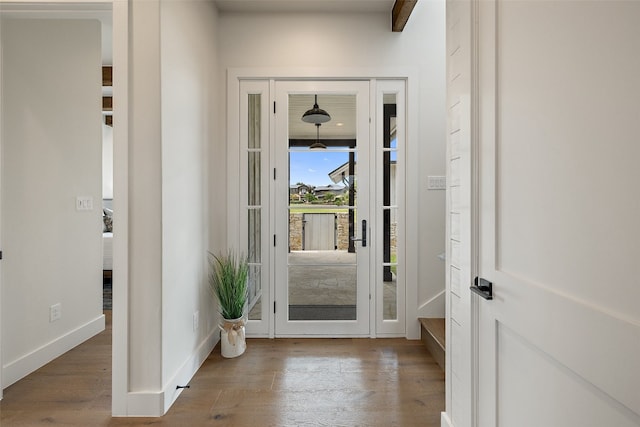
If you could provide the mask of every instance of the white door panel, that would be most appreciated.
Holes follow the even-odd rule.
[[[611,76],[612,69],[634,81],[632,74],[640,72],[640,63],[626,55],[640,35],[628,16],[640,17],[640,6],[626,2],[594,3],[589,7],[573,2],[480,2],[479,41],[479,121],[479,274],[493,283],[493,300],[479,300],[478,365],[478,425],[559,426],[640,425],[640,315],[636,307],[640,294],[637,261],[640,251],[638,174],[619,153],[640,157],[637,141],[616,125],[618,112],[637,108],[622,94],[629,85]],[[532,27],[546,29],[532,38]],[[606,36],[592,30],[606,27]],[[616,177],[604,184],[602,176]],[[606,92],[597,88],[606,82]],[[602,55],[607,61],[593,59]],[[638,93],[637,83],[631,92]]]
[[[618,402],[546,353],[524,340],[521,336],[499,322],[495,333],[500,356],[497,366],[498,383],[497,387],[501,396],[497,415],[498,425],[526,427],[551,426],[637,426],[632,414]]]

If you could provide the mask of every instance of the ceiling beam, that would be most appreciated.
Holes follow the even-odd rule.
[[[392,10],[392,32],[402,32],[416,4],[418,0],[396,0]]]
[[[102,66],[102,86],[107,87],[112,86],[112,66]],[[113,100],[111,96],[103,96],[102,105],[103,111],[113,111]],[[113,116],[109,114],[104,116],[105,122],[107,126],[113,127]]]
[[[112,97],[110,96],[105,96],[101,99],[103,100],[102,105],[102,111],[113,111],[113,104]]]
[[[102,86],[112,86],[112,66],[103,66],[102,69]]]

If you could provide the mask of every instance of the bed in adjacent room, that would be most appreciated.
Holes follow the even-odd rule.
[[[111,275],[113,263],[113,220],[112,199],[105,199],[103,202],[103,278],[111,280]]]
[[[112,199],[107,199],[103,201],[103,285],[103,310],[112,310],[112,280],[113,258],[113,220]]]

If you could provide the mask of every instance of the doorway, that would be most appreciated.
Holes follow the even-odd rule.
[[[379,81],[362,79],[345,81],[240,81],[239,159],[240,173],[238,200],[241,210],[239,221],[239,248],[247,251],[250,267],[250,290],[248,334],[255,336],[404,336],[406,332],[405,308],[404,139],[404,81]],[[318,121],[302,119],[306,112],[315,109],[324,111],[327,115]]]
[[[369,335],[369,298],[370,248],[374,246],[370,231],[370,164],[369,81],[332,82],[276,82],[276,103],[284,114],[276,114],[275,139],[276,170],[282,170],[279,180],[276,175],[275,186],[286,189],[287,197],[278,197],[275,201],[275,219],[276,235],[288,236],[285,241],[275,245],[276,284],[275,335]],[[302,225],[305,243],[313,238],[314,234],[307,235],[307,228],[300,218],[309,215],[320,215],[326,219],[317,224],[329,229],[314,236],[333,234],[335,243],[331,249],[309,250],[300,245],[297,225]],[[326,111],[308,123],[303,117],[307,111]],[[298,185],[305,186],[308,190],[302,198],[290,191]],[[275,194],[286,194],[281,189]]]
[[[47,164],[46,168],[51,169],[54,162],[60,163],[64,161],[65,156],[76,164],[85,166],[72,166],[60,168],[42,180],[42,187],[48,187],[47,197],[50,199],[64,191],[71,193],[71,197],[67,195],[63,197],[64,203],[45,203],[44,199],[40,199],[35,210],[38,219],[31,221],[31,217],[18,217],[19,224],[34,224],[38,228],[43,222],[42,212],[46,211],[46,221],[49,225],[45,234],[53,234],[50,230],[55,229],[58,234],[63,228],[57,220],[62,212],[63,222],[65,217],[80,219],[77,223],[91,221],[91,227],[89,231],[75,231],[76,224],[64,228],[66,234],[59,234],[53,246],[55,250],[47,252],[46,256],[47,262],[54,265],[56,269],[60,269],[60,257],[70,258],[70,252],[65,248],[72,247],[81,249],[91,245],[91,256],[95,255],[94,248],[102,246],[97,236],[102,228],[100,217],[103,196],[100,191],[99,181],[96,190],[95,179],[99,179],[100,162],[95,163],[96,155],[100,157],[101,148],[97,148],[98,153],[96,154],[94,144],[88,142],[98,140],[100,132],[94,132],[91,137],[84,137],[80,143],[76,145],[76,150],[70,150],[71,133],[76,134],[78,125],[73,124],[80,123],[82,127],[91,126],[94,131],[95,116],[93,107],[96,103],[93,95],[100,96],[100,90],[98,86],[97,92],[90,90],[92,96],[91,107],[84,108],[78,107],[79,102],[73,104],[77,111],[71,116],[59,118],[69,108],[66,103],[64,108],[56,103],[56,108],[52,111],[50,105],[44,103],[55,99],[68,99],[71,93],[76,97],[86,97],[86,90],[77,90],[77,85],[73,83],[74,90],[67,90],[61,98],[50,94],[58,84],[51,84],[52,75],[59,74],[57,69],[49,74],[43,90],[33,87],[31,101],[39,111],[44,109],[44,113],[40,116],[38,125],[31,125],[30,129],[47,130],[32,140],[53,141],[52,129],[58,132],[70,123],[73,131],[65,130],[63,136],[56,139],[65,143],[64,149],[51,143],[49,149],[56,152],[55,156],[48,156],[41,150],[36,152],[36,158],[41,159]],[[91,265],[91,279],[87,281],[84,277],[79,281],[81,285],[77,287],[78,292],[69,292],[71,280],[63,280],[65,284],[61,287],[57,286],[52,286],[52,282],[59,280],[63,275],[55,273],[52,268],[46,268],[42,265],[37,269],[46,272],[47,279],[38,282],[38,286],[42,283],[47,290],[46,295],[52,299],[54,303],[60,302],[60,305],[52,304],[47,301],[43,303],[44,293],[37,299],[37,303],[29,302],[29,309],[37,310],[39,314],[32,316],[45,325],[38,323],[37,327],[40,332],[55,329],[54,333],[57,337],[69,322],[84,322],[78,316],[89,316],[89,322],[78,328],[71,334],[65,336],[57,341],[64,343],[62,347],[57,347],[50,345],[40,347],[36,355],[40,357],[33,365],[21,364],[13,364],[17,367],[26,367],[26,369],[15,369],[15,374],[3,376],[0,386],[0,399],[2,395],[2,389],[12,382],[11,377],[16,378],[26,371],[40,365],[42,360],[47,360],[52,358],[61,351],[60,348],[77,344],[100,331],[104,326],[104,316],[102,310],[102,292],[103,274],[101,270],[102,262],[98,254],[97,266]],[[56,37],[60,37],[69,32],[71,27],[76,28],[76,23],[85,22],[93,22],[93,26],[97,25],[101,27],[99,31],[101,34],[96,43],[93,37],[95,31],[91,33],[91,37],[75,37],[75,39],[85,39],[86,44],[98,45],[102,42],[101,52],[103,56],[96,61],[94,49],[90,55],[84,53],[78,56],[78,50],[70,49],[66,42],[60,42],[47,53],[58,52],[58,48],[70,50],[74,53],[70,57],[82,57],[82,61],[89,61],[91,57],[92,65],[85,65],[84,70],[91,70],[91,76],[99,76],[99,65],[112,64],[113,60],[111,37],[115,13],[114,10],[120,10],[118,21],[122,21],[122,16],[127,6],[115,5],[107,2],[88,5],[84,3],[68,2],[53,9],[50,5],[57,2],[28,2],[19,4],[9,5],[2,8],[1,17],[6,20],[27,19],[40,22],[39,34],[43,33],[45,27],[55,26],[57,22],[68,22],[73,25],[62,26],[62,31],[56,31]],[[65,176],[68,180],[78,168],[90,169],[85,175],[92,178],[80,180],[73,179],[65,184],[61,184],[57,181],[51,181],[51,177]],[[38,73],[42,74],[42,66],[38,61],[42,60],[49,67],[52,61],[59,63],[62,57],[56,53],[55,58],[44,61],[44,56],[34,59],[34,66],[24,68],[34,76]],[[64,275],[79,274],[77,270],[87,270],[87,263],[78,261],[86,258],[84,252],[81,257],[75,257],[72,261],[72,266],[64,270]],[[7,230],[13,230],[12,226],[7,224],[17,222],[8,215],[2,219],[5,225],[2,229],[3,235],[3,245],[5,249],[9,247],[9,241],[5,235]],[[6,294],[3,298],[4,309],[2,317],[10,316],[6,307],[15,305],[15,299]],[[70,75],[75,75],[78,69],[82,69],[81,63],[70,61],[67,65],[74,63],[76,68],[72,66],[65,72]],[[8,334],[4,333],[0,340],[6,354]],[[40,237],[44,234],[38,232],[36,228],[31,227],[28,234]],[[1,73],[6,74],[9,62],[4,61]],[[6,211],[8,194],[3,193],[2,197],[4,201],[3,206]],[[87,75],[80,73],[78,80],[85,82]],[[2,364],[5,369],[10,358],[5,357]],[[6,279],[2,282],[3,294],[8,283]],[[26,178],[24,173],[19,181],[13,181],[14,185]],[[37,241],[37,247],[44,247],[43,241]],[[12,249],[11,253],[14,260],[16,259],[16,251]],[[70,239],[71,234],[81,241],[74,241]],[[11,170],[3,169],[2,174],[7,175]],[[92,114],[91,118],[82,119],[86,114]],[[7,93],[3,93],[2,97],[6,103]],[[49,304],[61,309],[55,310],[50,308]],[[49,296],[55,292],[60,293],[52,298]],[[25,191],[31,198],[35,197],[32,193]],[[33,162],[28,162],[32,168],[36,168]],[[118,48],[118,56],[122,52],[127,52]],[[123,370],[117,369],[118,363],[114,372],[122,372]],[[126,129],[121,126],[121,131],[126,134]],[[84,188],[91,184],[91,191]],[[76,304],[79,298],[84,304]],[[9,261],[9,250],[5,261]],[[125,253],[118,248],[118,254]],[[64,215],[64,211],[70,211],[68,215]],[[123,286],[127,286],[123,281],[119,281]],[[119,82],[127,81],[120,77]],[[91,293],[90,297],[86,297],[87,292]],[[87,160],[87,156],[91,156],[91,161]],[[87,286],[89,282],[96,285]],[[19,53],[19,57],[23,57],[23,53]],[[10,181],[6,178],[5,185]],[[119,107],[119,112],[125,109]],[[98,110],[98,120],[101,115]],[[101,21],[96,25],[95,20]],[[118,141],[123,140],[119,135]],[[2,54],[6,58],[6,51]],[[52,321],[52,317],[59,317]],[[41,306],[45,304],[44,311]],[[2,138],[7,138],[5,133]],[[7,144],[5,139],[2,144]],[[31,175],[31,180],[36,179]],[[35,254],[30,254],[31,259]],[[120,392],[113,395],[119,396]],[[5,268],[3,275],[7,273]],[[77,41],[72,39],[73,44]],[[25,96],[21,93],[20,98]],[[54,257],[57,262],[53,263]],[[3,25],[6,31],[7,26]],[[5,41],[10,39],[5,37]],[[91,153],[86,152],[91,149]],[[5,323],[5,332],[7,324]],[[126,74],[125,70],[122,74]],[[94,174],[98,171],[98,175]]]

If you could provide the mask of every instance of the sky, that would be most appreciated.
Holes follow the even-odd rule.
[[[348,152],[340,152],[324,150],[290,151],[290,186],[300,182],[308,185],[319,186],[334,184],[329,177],[328,174],[343,164],[348,162]],[[392,152],[391,159],[396,161],[396,153]],[[396,147],[394,138],[392,142],[392,147]]]
[[[348,161],[348,152],[334,152],[323,150],[321,151],[292,151],[290,154],[290,184],[292,185],[301,182],[308,185],[319,186],[334,184],[329,177],[328,174],[332,171]]]

